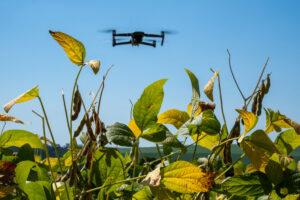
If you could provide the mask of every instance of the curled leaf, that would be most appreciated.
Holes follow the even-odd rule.
[[[160,170],[161,166],[158,166],[156,169],[148,173],[144,180],[140,183],[145,186],[147,185],[154,186],[159,186],[160,184],[161,179]]]
[[[49,32],[53,38],[57,41],[64,50],[71,61],[73,63],[77,65],[83,65],[85,57],[86,54],[84,45],[81,42],[66,34],[61,32],[54,32],[50,30]]]
[[[265,131],[267,134],[275,130],[276,132],[280,132],[281,130],[281,128],[289,128],[292,126],[285,121],[288,118],[284,115],[283,115],[278,111],[276,111],[276,112],[271,109],[267,108],[269,109],[264,109],[266,114],[266,129]]]
[[[200,93],[199,86],[199,82],[197,78],[192,72],[187,69],[184,70],[187,72],[187,73],[190,79],[192,86],[192,94],[191,111],[191,117],[194,117],[197,111],[199,106],[198,104],[200,100]]]
[[[214,101],[213,94],[214,82],[216,77],[219,73],[219,70],[217,70],[213,75],[211,79],[209,81],[205,86],[204,88],[204,92],[208,98],[212,101]]]
[[[10,115],[2,113],[0,113],[0,121],[10,121],[23,124],[27,124],[26,123]]]
[[[243,134],[239,139],[238,142],[240,143],[243,139],[246,134],[256,126],[258,119],[256,115],[251,112],[248,112],[244,110],[240,110],[236,109],[237,112],[239,113],[243,120],[245,125],[245,130]]]
[[[96,74],[97,74],[100,68],[100,61],[98,60],[91,60],[85,63],[85,64],[89,65],[92,69],[95,75]]]
[[[12,100],[6,104],[4,105],[4,109],[6,112],[10,112],[9,111],[12,107],[14,105],[18,103],[20,103],[28,101],[38,96],[39,94],[39,90],[38,86],[35,86],[35,87],[27,91],[16,98]]]

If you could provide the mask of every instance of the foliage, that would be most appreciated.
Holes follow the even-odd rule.
[[[77,82],[81,72],[87,64],[96,75],[100,69],[100,60],[85,61],[86,52],[83,43],[64,33],[50,31],[51,35],[64,50],[72,63],[80,66],[73,87],[70,111],[66,107],[64,92],[62,95],[70,138],[70,142],[64,149],[56,144],[39,91],[37,86],[17,97],[3,107],[7,113],[14,104],[38,98],[43,114],[32,111],[41,119],[43,130],[39,135],[23,130],[5,130],[5,123],[26,123],[13,116],[0,113],[0,121],[5,121],[0,137],[0,199],[38,199],[62,200],[85,199],[111,200],[146,199],[166,200],[201,199],[243,199],[247,200],[266,199],[298,199],[300,191],[300,162],[289,155],[300,146],[299,124],[279,112],[269,108],[265,109],[266,117],[266,130],[254,129],[261,113],[264,96],[270,93],[270,74],[262,80],[267,63],[265,65],[256,86],[250,96],[246,98],[232,74],[244,104],[242,108],[235,108],[237,116],[229,132],[224,113],[219,70],[213,71],[212,77],[202,90],[211,102],[201,101],[198,79],[194,73],[186,69],[192,88],[192,96],[186,110],[172,109],[160,112],[164,96],[164,85],[168,79],[162,79],[154,82],[145,88],[142,94],[132,108],[130,121],[124,123],[116,122],[106,127],[100,115],[100,108],[105,79],[111,67],[107,71],[92,102],[87,103],[83,101]],[[146,140],[153,143],[157,151],[155,158],[147,157],[140,145],[140,140]],[[223,123],[215,116],[214,90],[216,81],[218,86]],[[267,134],[274,131],[279,132],[274,143]],[[118,146],[127,146],[130,151],[125,155],[120,153],[123,149],[119,149]],[[238,158],[231,159],[237,149],[244,153]],[[242,159],[246,155],[252,162],[248,165]],[[186,151],[191,155],[189,160],[183,161]],[[194,142],[188,145],[184,142],[190,137]],[[208,157],[201,157],[201,153],[210,151]],[[176,127],[176,133],[171,133],[170,125]],[[73,125],[75,121],[80,125],[73,131]],[[247,111],[248,105],[252,102],[251,112]],[[237,140],[238,146],[231,143]],[[185,140],[181,141],[182,136]]]

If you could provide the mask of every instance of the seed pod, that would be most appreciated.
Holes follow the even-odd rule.
[[[92,140],[95,141],[96,141],[96,138],[94,134],[93,135],[93,131],[92,128],[91,123],[87,114],[86,115],[86,119],[87,133]]]
[[[260,116],[262,107],[262,102],[263,98],[260,93],[258,93],[257,102],[256,115],[259,116]]]
[[[87,169],[90,167],[92,156],[92,152],[90,151],[89,150],[86,158],[86,162],[84,164],[84,168]]]
[[[82,101],[80,93],[78,89],[78,88],[77,86],[77,90],[76,90],[73,102],[73,108],[74,114],[73,112],[72,119],[73,121],[76,120],[80,112]]]
[[[80,122],[80,123],[77,128],[74,132],[74,136],[72,137],[77,137],[81,132],[83,128],[86,123],[85,117],[83,117],[81,121]]]
[[[72,187],[74,184],[76,176],[76,171],[74,169],[73,164],[70,168],[70,176],[69,183],[69,187]]]
[[[257,110],[257,102],[258,92],[254,97],[253,99],[252,106],[251,110],[253,114],[256,114]]]
[[[267,77],[265,87],[265,93],[266,95],[269,91],[270,85],[270,74],[268,74]]]
[[[64,182],[68,180],[70,176],[70,170],[69,168],[65,175],[60,178],[60,181]]]
[[[263,79],[260,87],[260,92],[262,99],[266,93],[265,94],[266,90],[265,86],[264,81]]]
[[[84,148],[82,152],[82,155],[85,156],[86,156],[90,148],[90,141],[91,140],[87,141],[86,145],[82,148]]]
[[[230,138],[239,137],[240,135],[240,121],[238,120],[237,119],[231,131],[230,132]]]

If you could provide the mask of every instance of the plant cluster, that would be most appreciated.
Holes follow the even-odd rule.
[[[6,113],[15,105],[35,98],[39,100],[42,113],[33,110],[34,114],[41,119],[43,131],[42,136],[23,130],[5,130],[5,122],[26,123],[13,116],[1,112],[0,121],[5,121],[0,136],[0,199],[26,200],[58,199],[65,200],[89,200],[93,199],[104,200],[118,199],[155,200],[225,199],[260,200],[264,199],[281,200],[295,200],[300,198],[300,163],[288,155],[300,145],[300,125],[281,113],[268,108],[264,108],[266,115],[266,130],[254,130],[262,110],[263,97],[268,94],[271,83],[269,74],[263,79],[265,69],[268,63],[267,59],[255,88],[249,97],[245,97],[240,89],[232,71],[229,52],[229,66],[234,80],[243,100],[243,107],[236,110],[236,119],[233,127],[229,131],[223,109],[223,105],[219,70],[212,70],[212,77],[203,90],[210,102],[201,101],[198,79],[191,71],[185,69],[190,79],[192,87],[192,97],[186,111],[172,109],[159,113],[164,95],[163,87],[168,79],[161,79],[147,86],[138,100],[132,107],[130,121],[126,124],[117,122],[107,127],[101,120],[100,112],[102,95],[107,75],[111,67],[107,70],[93,100],[88,106],[83,100],[77,82],[83,67],[89,65],[97,75],[101,61],[95,60],[85,62],[85,47],[81,42],[63,32],[49,32],[65,51],[71,61],[80,67],[73,86],[70,110],[67,109],[63,92],[62,97],[70,138],[69,149],[63,156],[59,156],[54,136],[37,86],[15,98],[4,106]],[[152,142],[157,148],[158,158],[151,161],[141,153],[140,138]],[[217,80],[222,116],[222,124],[214,114],[215,106],[213,93],[215,80]],[[234,140],[244,152],[237,160],[232,160],[231,149]],[[196,154],[198,145],[212,150],[208,157],[200,158]],[[181,160],[181,155],[185,153],[188,147],[194,147],[193,155],[190,162]],[[131,147],[130,154],[122,155],[118,150],[118,146]],[[49,157],[47,145],[52,145],[56,151],[56,157]],[[279,133],[273,143],[267,134],[274,131]],[[240,160],[246,155],[252,163],[247,166]],[[187,138],[191,138],[195,143],[185,145]],[[177,131],[173,133],[168,129],[170,125],[175,127]],[[47,157],[41,158],[41,151],[45,151]],[[73,127],[73,121],[78,121],[78,127]],[[182,142],[178,140],[178,135],[186,139]],[[18,152],[13,152],[12,147],[18,147]],[[252,101],[251,112],[248,107]]]

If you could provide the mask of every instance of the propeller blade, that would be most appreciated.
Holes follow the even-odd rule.
[[[101,29],[103,30],[98,30],[98,32],[105,33],[111,33],[116,29]]]
[[[166,34],[177,34],[179,32],[172,30],[162,30],[162,32],[164,32]]]

